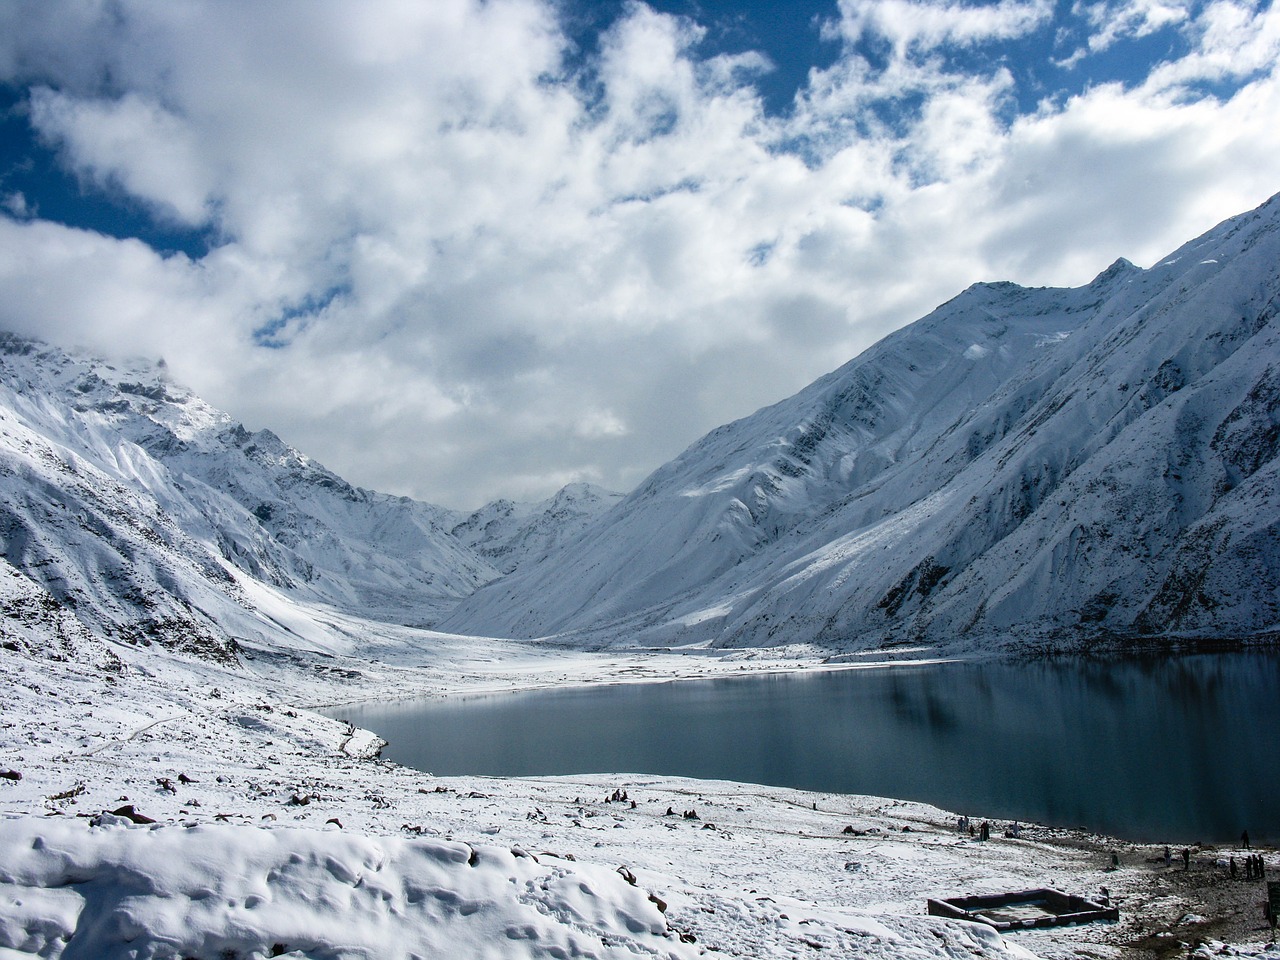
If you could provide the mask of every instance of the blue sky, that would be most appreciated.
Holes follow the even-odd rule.
[[[758,76],[754,81],[764,100],[765,109],[773,115],[789,112],[797,92],[806,84],[810,67],[829,67],[840,55],[840,43],[823,38],[821,24],[831,17],[835,8],[833,4],[791,0],[780,0],[774,3],[727,0],[665,0],[649,5],[655,10],[692,20],[705,28],[706,33],[700,45],[701,54],[734,54],[750,51],[760,51],[770,59],[773,69]],[[571,25],[581,16],[585,30],[573,32],[583,48],[592,49],[599,31],[625,14],[627,4],[622,0],[575,5],[566,20]]]
[[[1233,0],[731,2],[727,0],[469,0],[253,3],[248,0],[15,0],[0,7],[0,326],[106,352],[164,356],[175,376],[253,427],[267,426],[356,483],[464,508],[496,496],[538,498],[575,479],[626,490],[706,430],[787,395],[976,280],[1082,284],[1120,255],[1142,264],[1280,190],[1280,19],[1269,3]]]
[[[216,241],[209,231],[177,228],[154,216],[153,211],[124,192],[104,185],[86,183],[61,162],[55,145],[42,143],[25,110],[25,90],[11,85],[0,92],[0,185],[9,201],[9,213],[27,219],[38,218],[97,231],[121,238],[137,238],[163,254],[180,251],[198,259]]]

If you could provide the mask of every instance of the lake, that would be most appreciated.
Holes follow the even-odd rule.
[[[608,685],[334,708],[333,715],[374,731],[388,741],[384,757],[436,775],[532,776],[611,772],[672,775],[921,800],[970,816],[1016,819],[1089,829],[1133,840],[1179,843],[1235,840],[1247,828],[1254,840],[1280,841],[1280,655],[1268,651],[1112,660],[1052,660],[1027,663],[954,663],[629,685]]]

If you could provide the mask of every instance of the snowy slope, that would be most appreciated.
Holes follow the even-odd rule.
[[[643,891],[606,866],[562,864],[506,849],[393,837],[366,837],[294,828],[266,830],[221,824],[150,830],[136,828],[129,819],[105,813],[94,822],[0,821],[0,837],[13,855],[0,873],[0,883],[16,893],[17,909],[0,933],[0,944],[21,948],[22,955],[119,957],[156,956],[189,957],[259,956],[322,957],[649,957],[673,960],[698,954],[669,933],[664,916]]]
[[[568,484],[550,499],[536,503],[518,503],[503,499],[492,502],[473,512],[451,529],[452,534],[483,557],[504,574],[533,565],[553,549],[574,539],[621,499],[623,495],[586,483]]]
[[[33,341],[7,336],[0,338],[0,508],[5,560],[98,626],[138,623],[235,634],[227,613],[247,603],[237,581],[252,581],[300,600],[389,621],[423,623],[498,572],[448,533],[456,516],[438,507],[354,488],[265,430],[255,434],[168,380],[163,368],[141,363],[125,367],[72,356]]]
[[[1194,635],[1250,636],[1273,631],[1280,620],[1280,501],[1276,495],[1280,343],[1280,199],[1228,221],[1147,271],[1120,260],[1084,288],[1028,289],[1006,283],[977,285],[788,400],[712,432],[653,475],[572,547],[559,549],[538,566],[486,586],[458,607],[443,625],[457,631],[516,636],[563,634],[594,643],[757,645],[814,642],[839,649],[898,642],[977,643],[1008,639],[1062,647],[1103,640]]]

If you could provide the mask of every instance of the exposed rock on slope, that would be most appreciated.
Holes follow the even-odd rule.
[[[1121,260],[1082,289],[1028,289],[1005,283],[977,285],[788,400],[712,432],[654,474],[575,544],[555,550],[543,563],[480,589],[443,623],[448,629],[512,636],[567,634],[586,642],[743,645],[814,642],[839,648],[902,642],[976,643],[1006,640],[1062,646],[1097,640],[1266,634],[1280,623],[1280,500],[1276,445],[1280,436],[1280,199],[1228,221],[1147,271]]]

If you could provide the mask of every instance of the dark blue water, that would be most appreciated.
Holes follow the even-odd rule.
[[[962,663],[639,685],[620,685],[343,708],[334,714],[376,732],[389,742],[384,757],[438,775],[525,776],[617,772],[677,775],[922,800],[956,812],[1080,827],[1134,840],[1177,842],[1229,840],[1248,829],[1255,840],[1280,841],[1280,654],[1237,653],[1109,661],[1045,661],[1028,664]]]

